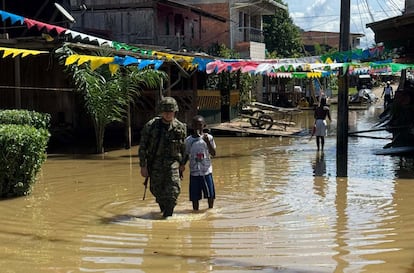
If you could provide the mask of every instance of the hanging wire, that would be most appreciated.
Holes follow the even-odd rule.
[[[390,5],[392,6],[394,11],[398,11],[395,13],[399,14],[397,13],[402,13],[400,14],[404,13],[404,9],[402,9],[398,6],[394,0],[389,0]]]
[[[387,9],[384,9],[381,3],[381,1],[376,0],[376,1],[378,5],[387,17],[391,17],[390,16],[386,10]]]
[[[365,35],[366,35],[365,28],[363,21],[363,20],[360,8],[360,3],[359,1],[361,0],[358,0],[357,6],[360,22],[362,27],[362,31],[364,34]]]
[[[371,12],[371,10],[368,3],[368,0],[364,0],[365,2],[366,9],[368,12],[370,16],[371,20],[371,22],[374,22],[375,21],[373,16]]]

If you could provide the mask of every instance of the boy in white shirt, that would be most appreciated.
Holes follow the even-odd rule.
[[[189,136],[185,139],[186,153],[189,158],[190,178],[189,192],[190,198],[190,202],[192,200],[193,210],[199,210],[199,200],[202,200],[202,195],[208,199],[208,207],[213,208],[215,196],[215,190],[212,172],[212,168],[211,157],[216,155],[216,145],[213,136],[204,130],[206,126],[205,119],[200,115],[193,116],[192,124],[193,134]]]

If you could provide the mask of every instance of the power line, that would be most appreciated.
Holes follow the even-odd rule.
[[[374,22],[375,21],[370,9],[368,2],[368,0],[365,0],[366,7],[369,14],[371,18],[371,21]]]
[[[377,0],[376,1],[380,7],[386,15],[388,18],[389,16],[389,15],[386,10],[385,10],[380,2],[382,2]]]
[[[314,19],[330,17],[334,17],[339,19],[340,15],[339,14],[337,15],[323,15],[305,16],[291,16],[296,20],[298,19],[303,20]],[[361,12],[361,15],[367,14],[371,17],[375,14],[384,14],[384,12],[382,11],[368,11],[366,12]],[[365,1],[367,0],[363,0],[361,1]],[[363,3],[364,5],[366,4],[364,3]]]
[[[359,7],[360,7],[359,2],[359,0],[358,1],[358,5],[357,5],[359,16],[360,22],[362,27],[364,25],[362,18],[362,16],[361,11]],[[366,29],[362,28],[363,30],[364,36],[365,34],[365,30]]]
[[[394,8],[394,12],[396,10],[401,13],[403,13],[403,10],[399,8],[399,6],[393,1],[395,0],[389,0],[389,1]]]

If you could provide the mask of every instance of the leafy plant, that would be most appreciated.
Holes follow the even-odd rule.
[[[40,113],[35,111],[10,109],[11,110],[0,110],[0,124],[11,124],[26,125],[30,125],[36,128],[41,129],[39,128],[49,129],[51,116],[47,113]]]
[[[272,15],[267,15],[263,16],[263,25],[264,35],[266,47],[269,51],[268,55],[273,58],[277,57],[282,58],[290,58],[299,57],[303,55],[303,45],[300,33],[300,29],[294,23],[287,10],[279,10]],[[284,4],[283,1],[277,0],[275,1]]]
[[[71,65],[69,69],[77,89],[83,96],[86,110],[92,119],[95,131],[96,147],[96,153],[103,153],[104,134],[106,126],[110,123],[117,121],[122,122],[127,113],[128,105],[134,102],[135,96],[140,96],[143,88],[156,88],[160,85],[161,81],[167,79],[167,75],[165,72],[152,69],[139,70],[135,67],[122,68],[112,76],[107,67],[100,67],[93,71],[87,63],[81,65]],[[61,48],[58,52],[63,54],[61,58],[62,62],[68,56],[74,53],[69,48]],[[104,50],[96,54],[108,56],[110,53]]]
[[[25,125],[4,124],[0,126],[0,197],[14,197],[26,195],[30,193],[33,185],[36,180],[36,176],[40,170],[41,166],[46,161],[46,148],[50,136],[49,131],[43,128],[37,129],[33,126]]]

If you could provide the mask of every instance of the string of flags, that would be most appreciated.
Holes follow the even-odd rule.
[[[65,61],[65,65],[89,63],[92,70],[107,64],[111,73],[116,73],[120,66],[136,65],[140,69],[150,68],[159,69],[165,61],[172,61],[178,63],[187,71],[192,71],[196,69],[207,74],[238,71],[255,75],[267,75],[271,77],[288,78],[313,78],[328,77],[337,74],[340,67],[347,68],[349,74],[377,74],[396,73],[404,69],[414,67],[414,65],[406,64],[395,64],[390,59],[382,62],[360,63],[355,63],[351,61],[382,55],[385,48],[381,46],[365,50],[358,49],[353,51],[335,53],[303,58],[295,58],[256,61],[252,60],[236,60],[216,59],[188,56],[140,48],[126,44],[101,38],[75,31],[62,27],[38,21],[0,10],[0,16],[3,21],[9,20],[13,24],[26,25],[28,29],[35,28],[40,31],[45,31],[51,34],[64,35],[73,40],[79,39],[84,42],[96,43],[100,46],[107,46],[119,50],[124,50],[138,53],[149,58],[141,59],[129,56],[121,56],[107,57],[75,54],[68,57]],[[25,57],[30,55],[49,54],[49,51],[43,51],[0,47],[1,57],[4,58],[9,56],[13,57],[20,56]]]

